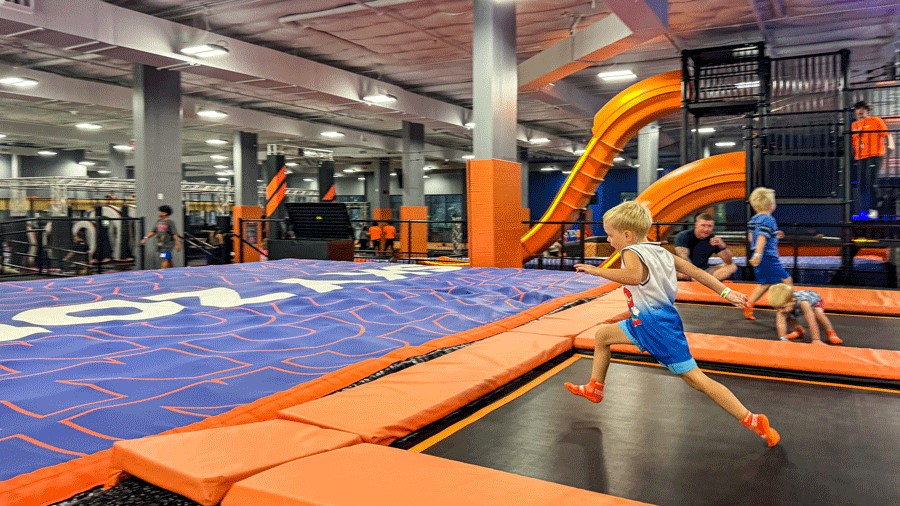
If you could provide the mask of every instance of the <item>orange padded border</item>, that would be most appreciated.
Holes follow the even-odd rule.
[[[388,444],[444,417],[491,392],[571,348],[571,339],[567,338],[514,332],[506,332],[437,358],[394,373],[354,388],[279,411],[279,417],[321,427],[357,434],[367,443]]]
[[[545,506],[571,504],[586,506],[618,506],[647,504],[438,457],[379,445],[361,444],[293,461],[246,479],[234,485],[223,501],[221,506],[273,506],[390,504],[396,506],[452,506],[480,504],[499,506]]]
[[[207,506],[219,504],[231,486],[241,480],[290,461],[331,450],[361,443],[359,436],[283,420],[272,420],[263,422],[184,433],[150,437],[114,443],[110,473],[105,484],[107,488],[116,485],[129,476],[134,476]]]
[[[796,286],[795,289],[802,290],[807,289],[816,291],[822,298],[827,311],[836,311],[863,314],[900,315],[900,291],[884,289],[872,289],[850,288]],[[680,282],[676,300],[686,302],[707,302],[722,303],[721,297],[702,285],[694,281]],[[748,283],[728,283],[728,287],[749,295],[757,285]],[[757,305],[768,306],[767,295],[763,295]]]
[[[191,425],[184,426],[162,433],[170,434],[263,421],[274,418],[279,410],[327,395],[377,372],[394,363],[415,356],[422,355],[441,348],[477,341],[517,327],[542,316],[566,304],[582,298],[596,297],[618,288],[619,284],[607,283],[583,292],[554,299],[494,323],[434,340],[422,346],[400,348],[384,356],[357,363],[325,375],[318,379],[266,397],[219,415],[213,416]],[[0,483],[0,504],[37,505],[59,502],[103,483],[110,464],[111,448],[97,453],[53,466],[45,467]]]
[[[759,339],[692,333],[686,333],[692,355],[696,360],[703,361],[809,372],[891,380],[900,380],[900,351],[818,345]],[[594,329],[589,329],[574,339],[574,347],[580,349],[594,349]],[[634,345],[613,345],[610,350],[621,353],[640,354]]]

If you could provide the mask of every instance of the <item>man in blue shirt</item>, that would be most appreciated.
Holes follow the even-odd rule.
[[[720,281],[728,279],[737,271],[737,267],[733,262],[733,254],[722,239],[713,234],[715,224],[713,216],[706,213],[697,215],[693,230],[686,230],[679,233],[675,239],[675,254],[689,261],[696,266],[707,271]],[[723,265],[709,266],[709,257],[716,253],[723,261]],[[678,273],[678,280],[690,280],[688,276]]]

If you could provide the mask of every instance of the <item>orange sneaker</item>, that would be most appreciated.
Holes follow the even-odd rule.
[[[837,336],[835,332],[836,331],[830,330],[832,331],[827,331],[827,338],[829,343],[833,345],[839,345],[843,343],[842,339]]]
[[[747,415],[740,421],[743,425],[749,428],[766,441],[769,448],[774,447],[780,440],[780,435],[775,429],[771,427],[768,418],[763,414],[754,414],[748,411]]]
[[[603,397],[603,390],[604,384],[592,378],[587,385],[575,385],[571,383],[565,383],[564,386],[573,394],[587,398],[590,402],[598,403],[602,401]]]
[[[745,318],[749,320],[754,320],[756,319],[754,315],[753,314],[753,307],[754,307],[752,303],[748,303],[743,309],[743,313]]]
[[[805,333],[805,332],[802,326],[798,325],[797,325],[793,328],[793,332],[796,333],[798,339],[804,337]]]

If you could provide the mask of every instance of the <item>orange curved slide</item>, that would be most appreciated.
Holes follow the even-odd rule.
[[[610,100],[594,117],[593,136],[585,151],[574,166],[571,173],[540,221],[546,222],[570,221],[578,210],[586,205],[597,189],[614,159],[640,128],[662,117],[677,111],[681,106],[681,71],[674,71],[644,80],[629,87]],[[537,223],[521,239],[523,260],[541,254],[559,237],[561,225]]]
[[[637,197],[637,201],[647,203],[655,222],[678,222],[694,212],[709,206],[726,201],[746,198],[746,185],[745,156],[744,152],[733,152],[713,156],[693,162],[679,168],[656,181]],[[658,238],[656,226],[650,229],[649,240],[659,240],[668,234],[670,226],[660,226]],[[620,254],[616,253],[600,266],[602,268],[610,266],[618,260]]]

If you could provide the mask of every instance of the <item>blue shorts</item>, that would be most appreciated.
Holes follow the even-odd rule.
[[[680,316],[673,306],[651,311],[646,311],[640,314],[636,324],[635,317],[629,317],[618,324],[625,334],[641,352],[646,351],[660,363],[676,374],[683,374],[697,367],[696,362],[690,352]]]
[[[172,251],[163,250],[159,252],[159,256],[160,260],[171,261],[172,259]]]
[[[783,279],[791,277],[782,265],[779,257],[771,256],[763,256],[759,266],[755,267],[754,271],[757,283],[762,284],[774,284],[781,283]]]

